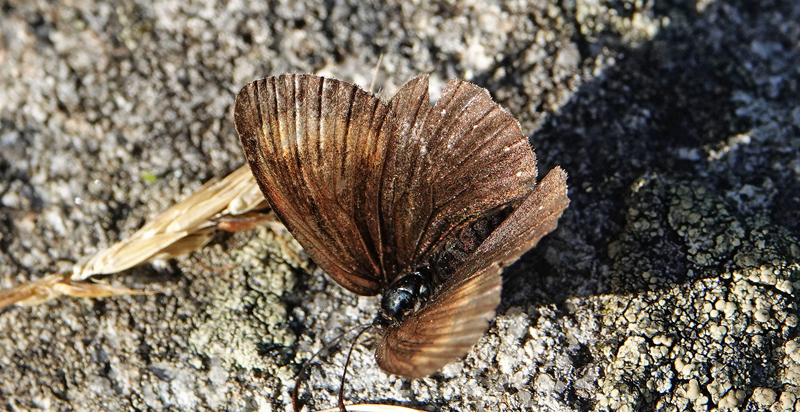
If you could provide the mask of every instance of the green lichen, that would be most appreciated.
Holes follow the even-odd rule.
[[[209,286],[208,305],[192,319],[197,328],[190,334],[189,342],[198,353],[211,359],[220,358],[223,363],[249,369],[266,369],[275,372],[280,368],[276,359],[287,356],[296,339],[295,334],[288,328],[286,303],[281,299],[285,292],[291,290],[296,281],[294,271],[287,261],[292,261],[290,256],[280,257],[280,247],[268,249],[268,245],[280,245],[274,232],[263,226],[256,236],[244,246],[230,251],[235,265],[222,276],[215,279],[215,284]]]
[[[795,399],[799,393],[797,356],[792,353],[797,344],[797,301],[792,292],[800,285],[800,269],[797,240],[756,213],[739,213],[730,200],[713,193],[699,182],[648,175],[636,183],[630,200],[625,231],[609,250],[620,287],[633,295],[612,300],[605,308],[603,322],[609,337],[600,350],[608,362],[598,398],[599,410],[632,410],[644,406],[658,410],[746,408],[748,402],[761,404],[767,400]],[[748,400],[757,388],[761,397]]]

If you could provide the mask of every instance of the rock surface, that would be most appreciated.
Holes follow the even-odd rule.
[[[240,86],[259,77],[286,72],[313,72],[369,86],[381,53],[377,82],[386,97],[417,73],[430,73],[433,98],[451,77],[481,84],[529,130],[543,172],[558,164],[570,172],[571,204],[557,230],[506,272],[503,300],[494,324],[468,356],[429,378],[410,381],[382,373],[372,360],[374,341],[356,344],[345,390],[346,401],[396,404],[432,411],[495,410],[621,411],[632,410],[793,410],[800,407],[800,360],[797,299],[800,277],[800,10],[798,2],[684,1],[464,2],[448,5],[276,1],[262,4],[166,1],[109,3],[84,0],[65,3],[6,1],[0,22],[0,288],[69,268],[75,261],[122,238],[214,176],[225,175],[244,162],[232,122],[233,99]],[[0,312],[0,410],[291,410],[289,394],[298,365],[342,331],[373,319],[377,301],[348,294],[317,271],[305,272],[275,237],[288,235],[264,229],[218,238],[203,251],[157,266],[148,265],[110,278],[112,282],[170,287],[168,293],[93,300],[64,298],[31,308],[13,307]],[[334,350],[313,366],[302,393],[312,410],[334,406],[347,348]]]

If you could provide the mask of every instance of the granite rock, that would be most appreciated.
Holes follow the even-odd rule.
[[[789,1],[660,1],[490,2],[471,0],[456,3],[275,1],[262,3],[179,1],[100,2],[89,0],[62,2],[4,1],[0,15],[0,288],[68,269],[77,260],[119,240],[211,178],[229,173],[244,162],[232,121],[233,98],[241,86],[254,79],[284,72],[313,72],[369,86],[376,71],[376,87],[386,97],[414,75],[429,73],[434,98],[450,78],[463,78],[487,88],[529,131],[543,172],[559,164],[569,173],[571,204],[556,230],[505,273],[504,296],[495,321],[470,354],[430,377],[411,381],[382,373],[373,360],[374,341],[364,337],[355,347],[345,390],[347,402],[397,404],[430,411],[511,410],[794,410],[800,407],[800,362],[797,297],[800,279],[800,5]],[[62,298],[33,308],[13,307],[0,311],[0,410],[290,410],[290,393],[299,365],[343,331],[373,319],[377,300],[348,294],[313,266],[286,232],[263,229],[218,237],[201,252],[109,277],[118,284],[169,288],[165,293],[93,300]],[[311,410],[334,406],[348,346],[340,345],[313,362],[301,393]]]

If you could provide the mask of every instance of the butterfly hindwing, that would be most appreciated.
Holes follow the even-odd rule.
[[[532,247],[545,235],[555,229],[559,218],[568,205],[566,178],[566,172],[556,167],[536,186],[513,213],[487,238],[470,258],[462,264],[430,300],[427,304],[400,324],[387,330],[376,351],[377,362],[384,371],[409,377],[421,377],[431,374],[456,358],[465,355],[484,332],[500,300],[501,275],[502,268],[511,264]]]

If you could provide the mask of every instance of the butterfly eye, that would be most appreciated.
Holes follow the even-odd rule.
[[[416,308],[420,304],[425,302],[430,296],[430,291],[429,282],[425,275],[427,274],[427,268],[421,268],[420,270],[404,276],[400,278],[389,286],[383,293],[381,301],[381,311],[383,316],[378,316],[385,321],[401,321],[403,317]]]
[[[384,292],[381,302],[381,309],[388,318],[398,320],[410,311],[415,306],[416,298],[410,291],[403,289],[392,289],[390,288]]]

